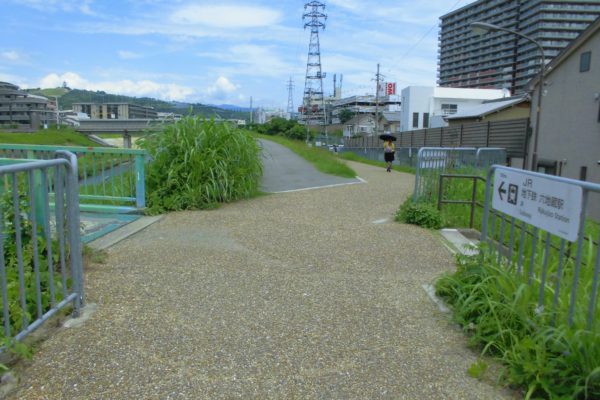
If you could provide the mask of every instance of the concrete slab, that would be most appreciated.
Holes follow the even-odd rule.
[[[479,252],[474,247],[478,246],[479,241],[474,239],[470,239],[464,236],[459,230],[455,229],[442,229],[440,232],[441,234],[451,245],[454,248],[459,252],[464,255],[475,255]]]
[[[138,219],[142,217],[142,215],[134,214],[101,213],[87,212],[80,212],[80,219],[82,230],[82,242],[86,244],[95,240]]]
[[[158,216],[140,216],[135,220],[94,240],[87,243],[89,246],[97,250],[103,250],[138,232],[163,218],[163,214]]]

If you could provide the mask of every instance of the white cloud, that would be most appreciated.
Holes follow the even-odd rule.
[[[268,76],[272,76],[281,73],[287,74],[295,67],[281,60],[280,53],[272,46],[262,46],[249,44],[230,46],[226,51],[208,53],[208,52],[198,54],[199,56],[214,59],[223,62],[231,63],[236,65],[228,70],[237,75]]]
[[[262,7],[223,5],[212,5],[208,6],[202,5],[189,5],[174,12],[170,17],[171,22],[178,24],[191,25],[204,25],[209,27],[224,28],[253,28],[267,26],[277,23],[280,18],[280,13],[274,10]]]
[[[1,53],[0,52],[0,56],[4,59],[8,60],[9,61],[18,61],[21,59],[21,55],[18,52],[14,51],[6,51]]]
[[[141,80],[137,81],[126,79],[115,81],[90,82],[78,74],[71,72],[67,72],[60,75],[55,73],[48,74],[40,80],[39,87],[46,88],[51,88],[61,86],[63,82],[67,82],[67,85],[72,88],[82,89],[134,96],[144,96],[153,97],[165,100],[169,100],[184,101],[192,96],[195,92],[192,88],[180,85],[167,83],[160,83],[149,80]]]
[[[207,95],[215,99],[224,99],[237,90],[238,86],[229,81],[226,77],[220,76],[211,86],[206,89]]]
[[[356,11],[360,9],[361,7],[360,2],[356,0],[328,0],[328,4],[336,6],[347,10]]]
[[[132,59],[136,59],[144,57],[141,54],[129,51],[124,50],[120,50],[117,52],[120,58],[127,60]]]
[[[88,15],[95,15],[95,14],[91,7],[94,1],[95,0],[80,0],[76,1],[68,0],[20,0],[16,1],[12,1],[18,4],[30,7],[45,12],[55,12],[59,11],[70,12],[79,12]]]

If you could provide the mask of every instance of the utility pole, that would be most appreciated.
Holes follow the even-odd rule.
[[[250,97],[250,124],[254,123],[253,122],[253,99],[251,95]]]
[[[375,113],[375,135],[378,135],[379,125],[379,99],[380,85],[380,81],[383,76],[380,73],[380,65],[378,62],[377,66],[376,81],[376,103],[375,108],[376,106]]]
[[[290,78],[287,85],[288,93],[288,98],[287,111],[289,115],[289,118],[292,119],[292,116],[294,112],[293,101],[293,90],[294,86],[293,81],[291,76]]]
[[[59,129],[60,129],[59,116],[59,106],[58,97],[56,96],[51,96],[55,98],[55,108],[56,124],[56,128]]]

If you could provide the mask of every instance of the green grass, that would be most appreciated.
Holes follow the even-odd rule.
[[[513,267],[498,264],[496,257],[460,257],[457,272],[445,275],[436,283],[436,293],[453,307],[454,318],[470,335],[471,344],[480,347],[483,354],[488,354],[503,362],[505,367],[504,378],[506,383],[524,387],[525,398],[574,399],[600,399],[600,310],[596,309],[595,325],[590,331],[581,326],[587,314],[586,300],[590,293],[590,285],[581,284],[576,309],[575,322],[572,327],[565,323],[574,263],[570,262],[565,265],[563,283],[557,309],[552,308],[552,288],[545,286],[546,296],[543,308],[536,307],[541,283],[537,277],[530,283],[526,274],[516,272]],[[482,255],[488,253],[482,248]],[[585,273],[590,275],[591,267]],[[551,265],[550,271],[556,272]]]
[[[77,132],[71,128],[61,127],[61,129],[51,128],[31,133],[14,133],[0,132],[0,143],[11,144],[47,145],[60,146],[73,146],[96,147],[100,146],[99,144],[92,141],[84,135]]]
[[[352,152],[343,152],[339,153],[339,157],[345,160],[351,161],[358,162],[379,167],[386,168],[386,163],[381,161],[377,161],[365,158],[358,155]],[[392,169],[396,171],[408,173],[415,174],[415,168],[407,166],[393,165]]]
[[[349,167],[344,163],[340,161],[336,155],[326,149],[322,148],[309,147],[303,141],[291,140],[278,136],[270,136],[257,134],[256,136],[262,139],[269,140],[285,146],[312,164],[321,172],[332,175],[348,178],[352,178],[356,176],[356,172]]]

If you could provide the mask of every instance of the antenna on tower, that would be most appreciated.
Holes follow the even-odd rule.
[[[326,117],[323,92],[323,79],[324,75],[321,69],[321,63],[319,37],[319,29],[325,29],[325,25],[323,21],[327,19],[327,15],[323,13],[325,7],[324,3],[317,1],[310,1],[304,5],[304,9],[309,11],[303,14],[303,21],[308,20],[304,25],[304,28],[310,27],[311,29],[304,90],[301,120],[307,125],[307,133],[308,131],[308,125],[326,125]]]
[[[290,78],[287,85],[288,91],[288,99],[287,112],[289,116],[289,119],[292,119],[292,116],[294,112],[293,99],[293,92],[294,84],[291,76]]]
[[[337,97],[337,74],[334,74],[333,79],[333,96],[334,98]]]

